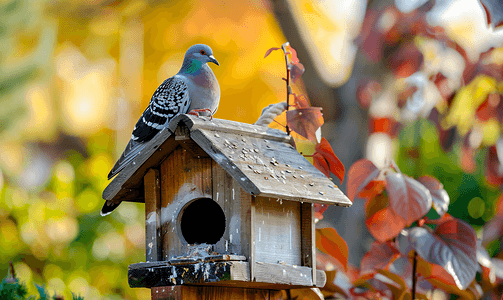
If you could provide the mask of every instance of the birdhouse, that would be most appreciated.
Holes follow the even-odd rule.
[[[316,269],[314,203],[349,207],[351,203],[338,187],[297,152],[289,135],[276,129],[218,119],[210,120],[188,115],[180,115],[150,141],[142,151],[104,190],[103,198],[114,202],[129,201],[145,203],[146,261],[130,265],[128,273],[130,287],[162,287],[178,285],[200,285],[280,290],[304,287],[324,286],[326,280],[325,273]]]

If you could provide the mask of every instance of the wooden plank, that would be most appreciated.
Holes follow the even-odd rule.
[[[122,189],[130,189],[139,188],[143,182],[143,177],[148,170],[148,169],[157,167],[162,160],[177,147],[178,143],[174,141],[174,136],[168,129],[163,129],[150,141],[146,143],[145,147],[137,157],[116,176],[105,189],[102,196],[106,200],[111,200],[115,202],[121,202],[122,200],[118,195]],[[144,202],[143,193],[140,193],[138,202]]]
[[[160,237],[161,230],[160,226],[161,208],[160,181],[159,171],[156,169],[151,169],[144,175],[145,203],[145,225],[146,233],[145,237],[146,249],[146,261],[156,261],[160,260],[161,252],[161,235]]]
[[[237,181],[244,190],[249,194],[294,201],[303,202],[319,203],[344,206],[349,206],[353,203],[340,191],[338,187],[294,149],[291,144],[266,139],[216,131],[199,129],[191,131],[191,138],[214,160]]]
[[[313,283],[317,284],[316,271],[316,255],[315,234],[314,211],[314,204],[310,203],[302,203],[301,206],[301,242],[302,256],[302,266],[304,266],[312,268],[312,275]]]
[[[243,240],[243,230],[246,235],[247,211],[243,216],[242,208],[249,207],[250,195],[244,193],[238,183],[214,161],[212,160],[213,199],[218,203],[223,210],[226,218],[226,228],[222,239],[216,244],[214,249],[218,253],[233,253],[247,256],[249,252],[247,248],[248,245],[247,236]]]
[[[211,169],[211,158],[197,158],[181,147],[177,147],[166,160],[162,162],[160,167],[161,179],[161,215],[162,237],[162,260],[168,260],[174,257],[188,255],[188,245],[182,235],[179,224],[181,220],[180,215],[187,204],[195,199],[204,197],[211,198],[212,194]]]
[[[255,252],[255,262],[279,263],[290,265],[301,265],[301,230],[300,203],[292,201],[285,201],[257,196],[255,199],[255,219],[253,226],[255,234]]]
[[[233,261],[226,262],[212,262],[183,265],[170,265],[165,262],[161,262],[156,266],[151,263],[139,263],[130,265],[128,271],[128,282],[131,287],[148,287],[182,285],[193,284],[197,285],[222,286],[257,288],[264,288],[277,290],[307,287],[312,287],[313,283],[311,277],[311,268],[306,267],[264,263],[259,262],[255,263],[255,281],[250,281],[249,262]],[[317,270],[317,282],[318,286],[324,286],[326,279],[324,271]]]
[[[251,282],[256,280],[255,274],[256,275],[255,269],[256,265],[255,248],[255,229],[253,223],[254,225],[256,221],[255,210],[255,204],[256,200],[254,196],[251,197],[250,210],[250,214],[249,221],[250,219],[249,233],[248,231],[249,236],[247,237],[249,240],[249,248],[250,250],[248,258],[249,258],[250,270],[250,278]]]

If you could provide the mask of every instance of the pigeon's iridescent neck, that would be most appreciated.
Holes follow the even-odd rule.
[[[193,60],[184,61],[184,62],[181,69],[179,73],[188,74],[194,76],[200,75],[199,74],[202,66],[202,62],[196,59],[191,59]]]

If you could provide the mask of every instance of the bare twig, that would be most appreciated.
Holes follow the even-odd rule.
[[[287,112],[290,105],[289,104],[289,97],[291,93],[290,80],[290,64],[287,47],[289,46],[289,42],[285,42],[281,47],[284,53],[287,73],[286,80],[287,98],[286,96],[287,110],[286,108]],[[290,134],[290,129],[287,122],[285,129],[286,127],[286,132],[289,136]]]

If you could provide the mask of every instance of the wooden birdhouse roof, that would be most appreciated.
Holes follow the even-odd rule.
[[[216,119],[209,120],[194,116],[184,114],[178,116],[164,129],[153,138],[136,158],[116,176],[103,192],[103,199],[118,202],[123,201],[144,202],[143,177],[148,169],[157,167],[176,147],[194,148],[198,155],[209,156],[236,180],[245,192],[255,195],[302,202],[319,203],[343,206],[351,206],[351,201],[339,190],[337,186],[303,157],[293,146],[292,137],[279,130],[226,120]]]

